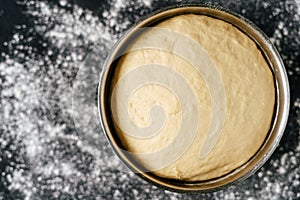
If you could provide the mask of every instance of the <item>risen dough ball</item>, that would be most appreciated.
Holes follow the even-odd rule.
[[[170,18],[156,25],[156,27],[170,29],[178,32],[196,41],[206,52],[217,68],[223,81],[226,94],[226,115],[224,124],[216,144],[206,157],[200,159],[199,155],[207,134],[211,121],[212,103],[210,94],[204,78],[188,61],[179,56],[168,52],[152,49],[143,49],[128,53],[120,59],[113,80],[112,90],[118,81],[127,73],[144,65],[152,63],[165,66],[175,71],[187,81],[196,96],[199,115],[199,123],[196,136],[187,150],[176,160],[163,168],[152,172],[159,176],[190,181],[213,179],[222,176],[243,165],[257,152],[263,143],[269,131],[273,113],[275,98],[275,93],[273,77],[268,65],[261,52],[250,38],[229,23],[213,18],[200,15],[186,14]],[[165,125],[155,136],[145,139],[141,139],[127,135],[119,126],[118,134],[127,150],[137,153],[149,153],[157,151],[171,144],[176,137],[181,125],[182,115],[182,106],[175,93],[160,85],[155,84],[143,86],[134,91],[128,103],[128,116],[118,116],[127,117],[138,127],[145,127],[151,124],[149,114],[151,106],[160,104],[166,113]],[[148,31],[135,40],[134,45],[143,42],[143,37],[151,38],[155,42],[155,35]],[[149,163],[139,160],[146,168]],[[116,115],[120,114],[117,108]],[[115,99],[116,102],[123,99]],[[183,49],[186,44],[182,44]]]

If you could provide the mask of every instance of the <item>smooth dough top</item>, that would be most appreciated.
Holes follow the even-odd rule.
[[[149,64],[154,64],[166,67],[182,77],[186,81],[196,97],[198,124],[195,136],[191,144],[178,158],[162,168],[153,171],[158,176],[189,181],[207,180],[222,176],[243,165],[256,153],[263,143],[269,131],[272,119],[275,100],[275,90],[273,76],[271,71],[261,52],[250,38],[234,26],[221,20],[202,15],[186,14],[167,19],[154,26],[158,28],[168,29],[184,35],[197,43],[217,68],[225,89],[226,97],[225,120],[216,143],[207,155],[200,159],[199,154],[204,144],[211,122],[212,110],[212,101],[210,91],[204,76],[186,59],[173,53],[158,49],[144,48],[130,52],[130,46],[128,53],[121,57],[114,74],[111,88],[112,92],[120,80],[134,70]],[[122,142],[126,149],[131,152],[145,154],[159,151],[173,142],[176,138],[184,117],[182,109],[184,106],[172,88],[166,87],[162,84],[157,84],[154,80],[153,84],[144,84],[132,91],[126,91],[130,98],[126,105],[126,116],[122,110],[122,103],[126,98],[117,95],[111,100],[114,112],[114,122]],[[116,121],[124,119],[130,119],[131,123],[138,128],[150,126],[156,115],[151,115],[151,109],[155,104],[162,107],[165,113],[164,125],[154,137],[142,138],[128,135]],[[155,43],[158,37],[149,29],[133,42],[132,46],[144,43],[146,38]],[[163,40],[171,49],[179,44],[168,44],[172,35],[167,36]],[[157,160],[164,160],[166,155],[157,153]],[[137,158],[146,168],[149,164],[145,160]],[[184,44],[180,44],[183,49],[188,47]],[[174,149],[174,154],[178,149]]]

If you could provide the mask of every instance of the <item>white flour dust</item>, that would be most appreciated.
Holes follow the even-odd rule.
[[[90,146],[78,133],[88,133],[97,138],[97,134],[101,131],[97,120],[86,119],[83,115],[74,125],[72,102],[72,87],[77,84],[84,89],[91,85],[97,84],[99,68],[95,65],[89,72],[93,80],[86,80],[85,69],[80,68],[91,50],[96,46],[100,46],[99,63],[102,63],[121,33],[127,29],[154,6],[159,7],[160,1],[150,0],[127,1],[121,0],[116,0],[106,4],[98,15],[91,10],[75,4],[71,5],[69,0],[59,0],[57,4],[46,1],[24,1],[24,11],[32,21],[32,27],[22,24],[15,26],[16,31],[11,40],[2,44],[11,51],[7,53],[1,52],[0,69],[0,128],[0,141],[1,157],[12,161],[1,172],[1,177],[7,181],[2,184],[7,187],[9,192],[16,195],[21,194],[14,199],[87,199],[92,196],[100,199],[130,197],[130,199],[146,199],[157,197],[172,199],[193,199],[194,195],[190,197],[183,195],[165,191],[142,181],[122,166],[120,160],[116,158],[105,140]],[[296,116],[295,122],[289,122],[288,127],[295,127],[287,130],[298,130],[292,143],[295,148],[290,150],[282,143],[279,147],[277,156],[272,157],[269,164],[265,166],[247,181],[243,182],[224,190],[197,197],[220,199],[299,199],[300,175],[300,97],[291,105]],[[271,39],[280,52],[284,51],[285,39],[292,35],[300,35],[300,29],[291,29],[300,21],[300,0],[280,2],[281,7],[288,10],[293,5],[298,6],[296,15],[289,21],[285,21],[284,10],[276,7],[273,11],[272,16],[281,16]],[[77,102],[85,104],[77,109],[87,110],[87,117],[93,115],[95,91],[86,92],[92,95]],[[297,53],[288,59],[283,53],[283,58],[287,65],[289,75],[300,75],[300,66],[294,66]],[[131,18],[124,17],[125,12],[132,14]],[[268,7],[271,3],[267,1],[262,6]],[[248,9],[243,6],[242,13],[246,13]],[[293,43],[300,45],[299,39]]]

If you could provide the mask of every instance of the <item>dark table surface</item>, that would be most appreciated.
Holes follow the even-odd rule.
[[[300,199],[300,35],[300,0],[253,0],[247,1],[235,0],[209,1],[236,12],[251,20],[268,35],[282,56],[289,77],[291,93],[291,106],[289,119],[286,130],[278,148],[266,164],[255,174],[246,180],[224,190],[203,194],[179,194],[164,190],[149,184],[127,169],[113,153],[103,134],[98,121],[96,101],[96,89],[103,62],[120,34],[145,15],[169,5],[176,5],[178,1],[141,0],[137,1],[115,0],[117,1],[83,0],[40,1],[34,0],[0,0],[0,150],[0,199],[181,199],[198,199],[202,197],[209,199]]]

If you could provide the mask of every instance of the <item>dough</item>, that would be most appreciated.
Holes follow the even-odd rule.
[[[204,76],[186,59],[171,52],[148,48],[141,49],[130,52],[134,45],[145,42],[145,38],[155,43],[157,37],[151,30],[147,31],[134,41],[127,54],[123,55],[118,63],[113,79],[111,89],[112,95],[119,81],[133,71],[150,64],[163,66],[183,77],[193,92],[195,98],[198,122],[196,133],[190,145],[180,154],[179,158],[153,172],[158,176],[189,181],[201,181],[215,178],[225,175],[243,165],[256,153],[263,143],[268,133],[272,119],[275,100],[275,89],[272,73],[260,50],[251,39],[234,26],[221,20],[202,15],[184,14],[167,19],[154,26],[156,27],[171,30],[189,37],[202,48],[216,67],[223,84],[226,96],[225,119],[219,136],[208,154],[200,158],[199,154],[205,142],[212,118],[212,101],[210,91]],[[127,113],[121,112],[122,106],[126,98],[116,95],[111,97],[111,104],[113,112],[114,123],[117,128],[117,133],[126,149],[131,152],[147,154],[159,151],[172,143],[178,135],[184,116],[182,109],[184,106],[177,95],[172,89],[153,81],[153,84],[144,84],[132,91],[122,91],[130,96],[129,101],[125,102]],[[130,119],[131,123],[138,129],[149,126],[155,119],[155,114],[151,116],[151,109],[155,104],[162,107],[165,113],[164,126],[154,135],[147,138],[140,138],[130,135],[118,124],[118,120]],[[166,45],[171,49],[177,44],[167,44],[172,36],[165,36]],[[166,155],[157,154],[157,162],[167,159]],[[137,157],[139,161],[147,168],[151,163]],[[180,44],[183,49],[188,47],[184,44]],[[132,79],[138,79],[144,76],[140,76]],[[174,154],[179,150],[174,148]]]

